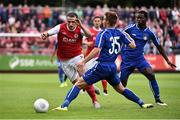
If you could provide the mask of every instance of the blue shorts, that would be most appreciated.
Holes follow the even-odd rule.
[[[106,79],[110,85],[115,86],[119,84],[120,82],[120,80],[117,73],[117,69],[115,63],[103,62],[98,62],[95,66],[86,72],[83,76],[83,78],[86,82],[86,83],[90,85],[95,83],[103,79]]]
[[[121,64],[121,72],[120,77],[121,81],[126,80],[127,80],[129,76],[134,70],[136,68],[141,72],[146,68],[148,68],[152,66],[147,62],[145,58],[143,56],[143,58],[136,60],[132,61],[134,60],[123,60]]]

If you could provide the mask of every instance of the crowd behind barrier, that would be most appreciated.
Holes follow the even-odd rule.
[[[75,8],[49,7],[48,5],[44,6],[32,6],[24,5],[14,6],[11,4],[4,6],[1,2],[0,7],[0,33],[32,33],[36,34],[45,31],[66,20],[66,13],[70,11],[75,11],[78,15],[82,22],[87,26],[91,27],[92,23],[91,18],[94,16],[102,16],[107,11],[111,10],[115,10],[118,14],[120,19],[117,25],[118,28],[123,29],[129,24],[134,23],[135,19],[135,12],[141,9],[145,9],[148,13],[149,17],[148,21],[148,25],[156,34],[159,37],[160,41],[168,55],[175,54],[180,54],[180,9],[175,7],[173,8],[162,8],[150,6],[149,8],[145,7],[126,7],[124,8],[119,5],[115,8],[109,8],[105,3],[103,7],[97,5],[95,9],[89,6],[82,7],[79,5]],[[0,37],[0,54],[49,54],[52,52],[55,39],[55,36],[46,41],[42,41],[39,37],[14,37],[8,36],[6,37]],[[157,50],[151,41],[146,44],[146,45],[144,50],[145,54],[158,54]]]

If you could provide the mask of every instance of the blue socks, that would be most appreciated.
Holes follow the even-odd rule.
[[[149,84],[154,95],[155,99],[156,100],[160,100],[159,86],[158,85],[156,80],[149,80]]]
[[[58,72],[60,83],[63,83],[64,82],[64,78],[65,76],[63,71],[61,67],[58,67]]]
[[[80,91],[80,90],[75,84],[72,89],[71,88],[69,92],[68,92],[66,97],[62,105],[61,104],[62,109],[64,107],[68,107],[69,105],[72,101],[73,100],[77,97]]]
[[[140,105],[141,106],[145,103],[137,96],[131,91],[130,90],[126,88],[123,92],[123,95],[128,99]]]

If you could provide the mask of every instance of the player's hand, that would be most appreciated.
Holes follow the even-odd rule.
[[[41,35],[41,39],[44,40],[46,40],[48,36],[48,34],[46,33],[42,33]]]
[[[77,20],[76,18],[75,23],[81,27],[82,26],[82,22],[78,19]]]
[[[177,66],[175,65],[169,61],[167,61],[168,65],[172,67],[170,68],[175,68]]]
[[[76,64],[77,70],[80,76],[82,76],[83,75],[85,71],[84,66],[85,66],[85,62],[83,60],[81,61]]]

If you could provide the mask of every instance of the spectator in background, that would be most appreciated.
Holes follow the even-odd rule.
[[[88,17],[92,16],[93,10],[89,5],[85,7],[84,12],[84,16],[90,16]]]
[[[77,5],[76,9],[75,10],[76,15],[77,14],[81,21],[82,20],[83,20],[84,15],[83,17],[83,11],[80,5]]]
[[[149,17],[151,21],[154,21],[156,18],[156,12],[154,8],[152,7],[154,6],[150,6],[149,13]]]
[[[168,33],[167,35],[164,43],[164,48],[167,55],[172,54],[172,49],[173,45],[171,39],[170,41],[170,37]]]
[[[47,4],[43,9],[42,13],[44,18],[44,22],[47,28],[48,26],[49,28],[48,23],[50,18],[52,14],[52,12],[49,6]]]
[[[30,18],[30,10],[29,6],[25,4],[22,8],[21,10],[23,15],[24,15],[25,20],[29,20]]]
[[[177,44],[176,42],[175,49],[175,53],[180,54],[180,33],[178,36]]]
[[[174,7],[172,11],[171,10],[172,14],[171,12],[172,16],[172,19],[173,23],[178,22],[178,18],[180,17],[180,12],[179,14],[180,11],[178,11],[177,7]]]
[[[104,14],[103,10],[102,9],[99,5],[97,5],[93,13],[93,16],[103,16]]]

